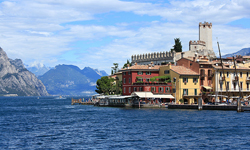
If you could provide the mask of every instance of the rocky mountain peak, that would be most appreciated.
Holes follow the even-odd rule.
[[[0,96],[7,95],[29,96],[45,96],[49,95],[47,92],[45,87],[41,81],[36,78],[36,76],[25,68],[21,59],[14,59],[16,60],[9,59],[7,55],[1,47],[0,49]]]

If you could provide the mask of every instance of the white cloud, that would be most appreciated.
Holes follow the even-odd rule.
[[[250,18],[250,1],[240,0],[223,0],[219,1],[215,0],[171,1],[168,3],[161,2],[154,4],[149,0],[133,2],[114,0],[107,0],[103,1],[97,0],[22,0],[6,0],[0,4],[0,45],[7,53],[12,58],[20,58],[26,63],[31,63],[35,61],[43,62],[48,66],[55,65],[59,63],[71,63],[83,67],[88,66],[102,70],[104,69],[109,73],[113,62],[118,62],[122,66],[131,55],[159,51],[169,51],[172,47],[174,43],[174,38],[180,37],[184,51],[188,51],[188,44],[189,40],[198,40],[198,23],[204,21],[213,22],[213,44],[215,52],[217,51],[216,37],[219,38],[222,53],[231,53],[246,47],[250,47],[248,39],[250,33],[249,28],[232,27],[226,24],[232,21],[244,18]],[[97,19],[96,14],[104,14],[111,12],[133,12],[137,18],[144,15],[153,16],[160,16],[162,20],[159,19],[151,22],[147,22],[140,27],[140,23],[123,22],[117,22],[111,25],[93,24],[71,24],[71,22],[78,21],[94,20]],[[73,49],[70,44],[79,40],[100,40],[111,37],[114,40],[109,43],[84,50],[78,51],[79,60],[84,63],[79,63],[74,60],[65,62],[59,56]],[[138,28],[130,28],[134,26]]]

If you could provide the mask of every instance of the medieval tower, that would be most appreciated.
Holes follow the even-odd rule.
[[[193,55],[190,53],[197,53],[195,54],[211,57],[216,57],[214,51],[213,52],[212,37],[212,23],[205,22],[203,23],[200,22],[199,25],[199,40],[197,41],[192,41],[192,39],[189,43],[189,51],[188,56],[189,56]]]
[[[206,49],[211,50],[213,50],[212,43],[212,23],[205,22],[203,23],[200,22],[199,25],[199,41],[204,41],[206,44]]]

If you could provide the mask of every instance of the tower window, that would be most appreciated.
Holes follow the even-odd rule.
[[[202,26],[205,28],[205,25]]]

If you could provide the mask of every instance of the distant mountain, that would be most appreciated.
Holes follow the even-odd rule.
[[[91,95],[95,93],[96,85],[96,81],[102,77],[98,74],[95,69],[89,68],[91,67],[85,67],[82,71],[79,67],[72,65],[57,65],[55,68],[51,69],[43,75],[38,77],[44,84],[46,87],[49,93],[53,95],[86,95],[90,94]]]
[[[99,74],[101,76],[108,76],[108,74],[103,70],[99,71],[98,69],[94,69],[98,75]]]
[[[30,66],[26,65],[26,67],[29,71],[33,73],[37,76],[41,76],[42,75],[51,69],[51,67],[46,67],[44,64],[40,63],[35,65]]]
[[[250,54],[250,48],[244,48],[234,53],[230,54],[223,55],[222,58],[230,57],[238,55],[245,56],[249,56]]]
[[[8,58],[6,53],[4,52],[2,48],[0,48],[0,96],[47,96],[49,95],[45,87],[41,81],[36,78],[36,76],[25,68],[21,59],[17,59],[13,60]]]

